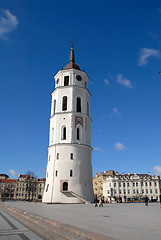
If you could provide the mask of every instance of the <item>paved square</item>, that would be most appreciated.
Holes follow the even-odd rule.
[[[47,218],[59,221],[65,223],[94,232],[95,232],[113,237],[114,239],[123,240],[161,240],[161,211],[159,203],[150,203],[147,208],[143,203],[111,204],[104,204],[103,208],[96,207],[96,209],[93,204],[89,205],[73,204],[53,204],[49,205],[36,203],[20,202],[12,202],[6,201],[4,204],[21,209],[30,213],[36,214],[41,216]]]

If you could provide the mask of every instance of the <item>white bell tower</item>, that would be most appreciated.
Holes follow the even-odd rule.
[[[79,66],[75,63],[73,47],[71,49],[69,63],[55,75],[55,90],[51,93],[52,97],[50,124],[50,131],[48,153],[48,159],[46,173],[46,181],[43,198],[43,203],[74,203],[93,202],[94,198],[92,180],[91,149],[91,129],[90,106],[90,98],[91,96],[87,88],[87,84],[89,79],[85,71],[81,71]]]

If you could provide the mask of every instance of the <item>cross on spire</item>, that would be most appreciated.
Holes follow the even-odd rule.
[[[71,42],[70,40],[71,46],[72,49],[73,47],[75,44],[75,43],[73,40]]]

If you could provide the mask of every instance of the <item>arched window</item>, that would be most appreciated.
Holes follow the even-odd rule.
[[[79,97],[77,97],[77,109],[76,107],[77,112],[81,112],[81,98]]]
[[[69,76],[65,76],[64,79],[64,86],[68,86],[69,84]]]
[[[87,114],[89,117],[89,103],[87,101]]]
[[[63,99],[62,107],[62,111],[66,111],[67,109],[67,96],[64,96]]]
[[[80,130],[77,126],[77,140],[80,140]]]
[[[68,182],[64,182],[63,185],[63,191],[68,191]]]
[[[56,100],[54,100],[53,107],[53,114],[55,114],[56,106]]]
[[[62,138],[61,136],[62,140],[66,140],[66,127],[64,125],[62,128]]]

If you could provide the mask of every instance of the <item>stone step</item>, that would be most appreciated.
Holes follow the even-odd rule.
[[[16,208],[12,208],[4,204],[2,209],[14,217],[21,222],[22,222],[27,226],[37,232],[42,236],[49,240],[54,239],[58,239],[62,240],[66,239],[71,240],[102,240],[111,239],[113,238],[104,235],[95,233],[76,227],[56,221],[51,219],[43,218],[38,215],[35,215]],[[60,237],[58,238],[54,238],[55,236]],[[2,207],[2,204],[0,204],[0,207]]]

